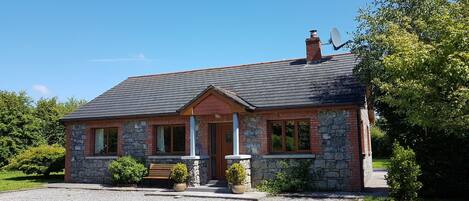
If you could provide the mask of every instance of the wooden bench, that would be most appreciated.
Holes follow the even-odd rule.
[[[144,179],[162,179],[169,180],[170,175],[172,168],[176,165],[174,164],[150,164],[148,176],[144,177]]]

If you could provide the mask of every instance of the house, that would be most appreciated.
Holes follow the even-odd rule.
[[[239,162],[245,166],[248,174],[247,185],[254,186],[263,180],[272,178],[281,167],[279,161],[295,164],[299,161],[311,161],[310,172],[314,179],[313,186],[320,190],[336,190],[361,191],[372,174],[369,120],[364,87],[357,81],[352,72],[358,61],[351,53],[322,56],[320,41],[316,31],[311,31],[311,36],[306,39],[306,58],[294,59],[164,74],[130,77],[62,119],[67,128],[65,181],[70,182],[110,183],[110,176],[107,170],[108,164],[119,156],[130,155],[145,161],[147,166],[151,163],[173,163],[182,162],[188,165],[191,177],[190,186],[202,185],[211,180],[223,180],[225,170],[234,162]]]

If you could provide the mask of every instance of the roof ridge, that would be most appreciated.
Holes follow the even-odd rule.
[[[189,73],[201,71],[213,70],[217,70],[231,68],[236,68],[248,66],[253,65],[267,64],[281,62],[296,60],[305,59],[307,58],[290,58],[292,59],[287,59],[271,61],[253,63],[245,64],[232,65],[216,67],[207,67],[199,69],[181,71],[153,74],[134,76],[130,76],[127,78],[135,78],[150,77],[154,77],[159,76],[176,74]],[[337,56],[352,54],[351,52],[347,52],[345,53],[333,54],[327,55],[322,56],[324,57]]]

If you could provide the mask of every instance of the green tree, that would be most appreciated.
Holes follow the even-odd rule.
[[[14,92],[0,91],[0,166],[6,165],[8,163],[8,159],[20,151],[30,146],[35,146],[46,142],[40,133],[40,122],[34,115],[34,110],[31,98],[27,96],[25,92],[16,93]]]
[[[469,4],[467,0],[448,1],[444,0],[376,0],[373,7],[360,11],[358,18],[359,26],[355,34],[354,52],[362,59],[357,69],[358,74],[379,93],[376,101],[380,101],[392,108],[394,112],[400,114],[411,124],[430,129],[447,130],[459,133],[469,130]]]
[[[469,191],[469,181],[461,178],[469,178],[469,145],[469,82],[469,0],[375,0],[371,6],[360,11],[357,18],[359,25],[354,37],[352,51],[360,58],[360,62],[354,72],[373,90],[371,100],[378,112],[386,121],[380,126],[391,139],[396,139],[403,145],[412,147],[416,154],[417,160],[422,170],[422,175],[419,179],[423,182],[423,192],[427,195],[450,196],[468,196],[465,192]]]
[[[59,120],[68,113],[72,112],[80,106],[87,102],[84,100],[79,100],[74,98],[70,98],[65,102],[62,103],[58,101],[57,97],[47,99],[41,98],[36,104],[35,114],[41,121],[41,133],[46,140],[48,144],[58,144],[64,146],[65,142],[65,127],[61,124]]]

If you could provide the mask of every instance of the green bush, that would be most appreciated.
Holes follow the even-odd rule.
[[[388,175],[386,176],[387,184],[389,185],[390,189],[389,195],[396,200],[403,201],[408,201],[417,200],[418,196],[418,192],[422,186],[422,183],[417,179],[421,174],[420,168],[416,161],[415,153],[412,149],[408,148],[401,147],[397,142],[393,144],[393,151],[388,170]]]
[[[143,178],[147,173],[147,168],[142,164],[138,162],[133,158],[130,156],[123,156],[125,157],[121,157],[116,160],[111,162],[108,168],[109,171],[111,175],[112,182],[115,184],[135,184],[141,181]]]
[[[392,142],[389,137],[389,136],[384,133],[381,129],[375,126],[371,126],[371,137],[372,149],[373,157],[376,158],[389,158],[392,152]]]
[[[189,176],[188,169],[186,165],[182,163],[177,163],[172,169],[170,175],[170,179],[171,179],[176,183],[183,183],[187,182]]]
[[[19,170],[27,174],[39,174],[47,176],[52,172],[62,172],[64,168],[65,154],[65,149],[57,145],[41,145],[39,146],[30,148],[22,152],[14,157],[6,167],[6,169],[13,170]]]
[[[309,173],[309,168],[312,162],[306,161],[301,161],[297,163],[299,164],[294,165],[290,165],[284,161],[280,161],[280,163],[282,170],[276,174],[274,178],[269,180],[264,180],[261,184],[257,185],[257,189],[261,191],[267,192],[274,195],[283,192],[300,192],[312,189],[311,188],[311,181],[312,179]]]
[[[244,184],[246,177],[246,171],[244,167],[241,164],[237,163],[233,163],[226,171],[226,176],[228,183],[235,185],[237,185]]]

